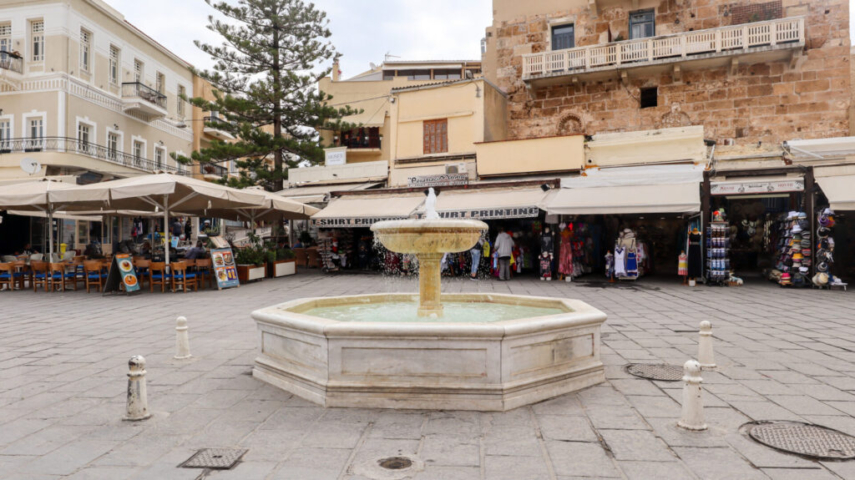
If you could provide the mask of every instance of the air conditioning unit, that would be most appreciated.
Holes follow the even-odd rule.
[[[462,162],[461,163],[451,164],[447,164],[445,167],[445,174],[460,174],[467,173],[467,164]]]

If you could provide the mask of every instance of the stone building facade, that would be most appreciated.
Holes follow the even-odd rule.
[[[577,133],[594,134],[703,124],[706,137],[722,145],[779,144],[784,141],[849,135],[850,83],[849,5],[846,0],[784,0],[770,1],[662,0],[605,1],[587,0],[524,2],[511,0],[494,0],[494,23],[488,30],[484,66],[485,76],[509,94],[509,134],[513,139]],[[556,26],[572,26],[574,46],[564,57],[543,57],[540,75],[532,75],[525,62],[541,61],[540,54],[556,51],[552,46]],[[649,55],[630,31],[631,15],[649,11],[655,25]],[[785,39],[781,32],[788,18],[800,22],[800,37],[787,44],[754,42],[754,32],[772,22],[772,38]],[[633,61],[611,61],[598,68],[586,68],[584,63],[603,50],[585,52],[583,47],[616,45],[618,57]],[[685,37],[708,39],[710,53],[692,56],[700,47],[687,46]],[[743,24],[753,28],[745,33],[745,46],[727,49],[743,38],[733,39],[734,26]],[[672,56],[653,57],[661,52],[657,42],[671,42]],[[631,57],[633,47],[641,56]]]

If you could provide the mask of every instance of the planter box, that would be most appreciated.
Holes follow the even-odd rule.
[[[296,259],[290,259],[286,260],[281,260],[271,263],[267,263],[267,278],[275,278],[292,275],[296,274]]]
[[[237,265],[238,278],[241,284],[263,279],[265,275],[265,266],[243,265]]]

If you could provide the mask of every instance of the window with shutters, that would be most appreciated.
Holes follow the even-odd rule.
[[[138,167],[142,167],[142,163],[145,153],[145,148],[142,142],[138,141],[133,141],[133,156],[134,166]]]
[[[164,93],[165,85],[165,75],[159,72],[156,72],[156,91],[159,93]]]
[[[159,171],[163,170],[164,165],[165,153],[165,149],[161,147],[155,147],[155,171]]]
[[[31,24],[32,57],[32,61],[37,62],[44,61],[45,50],[44,43],[44,21],[32,21]]]
[[[655,15],[654,10],[650,9],[631,13],[629,21],[630,39],[638,39],[651,37],[655,36]]]
[[[11,148],[11,120],[0,120],[0,153],[7,153]]]
[[[119,80],[120,65],[119,61],[120,57],[120,50],[116,46],[110,45],[109,72],[109,82],[114,85],[117,85]]]
[[[448,153],[448,123],[447,119],[424,121],[424,154]]]
[[[142,83],[144,79],[144,67],[143,62],[135,59],[134,64],[134,74],[135,82]]]
[[[184,106],[185,101],[181,97],[186,95],[186,90],[183,85],[179,85],[178,88],[177,111],[179,118],[183,118],[185,114],[185,104]]]
[[[575,47],[575,27],[572,23],[567,25],[561,25],[552,27],[552,49],[554,51],[573,48]]]
[[[108,134],[108,155],[109,159],[115,161],[117,160],[119,144],[119,135],[112,132]]]
[[[8,52],[12,51],[11,32],[11,24],[7,23],[5,24],[0,24],[0,52]],[[0,59],[5,60],[6,56],[0,53]]]
[[[91,140],[91,128],[89,125],[82,123],[78,123],[78,150],[81,152],[88,152],[89,144]]]
[[[91,33],[81,28],[80,35],[80,69],[85,72],[90,72],[91,62]]]

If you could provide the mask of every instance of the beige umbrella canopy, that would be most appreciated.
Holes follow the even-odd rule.
[[[212,211],[221,209],[226,210],[264,206],[265,196],[257,193],[244,191],[183,176],[163,173],[86,185],[70,189],[50,192],[49,198],[52,202],[73,205],[76,210],[95,210],[99,209],[120,210],[137,210],[162,212],[167,226],[171,210],[179,211],[184,214],[206,216]],[[169,264],[169,249],[166,249],[166,263]],[[166,232],[166,243],[169,244],[169,231],[167,227]]]
[[[261,221],[272,222],[280,219],[297,220],[308,219],[314,214],[320,211],[320,209],[289,199],[274,193],[265,191],[260,187],[249,187],[245,191],[265,196],[265,200],[263,206],[232,209],[217,209],[209,210],[207,215],[212,217],[245,219],[251,222]]]
[[[49,181],[31,181],[29,182],[0,186],[0,209],[33,212],[43,212],[49,220],[49,254],[53,254],[53,232],[52,223],[54,212],[63,211],[67,209],[67,205],[55,201],[50,198],[50,194],[60,192],[74,190],[79,187],[66,183]]]

